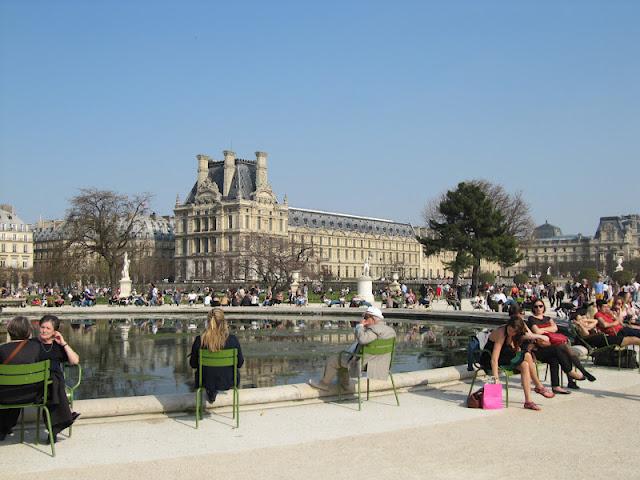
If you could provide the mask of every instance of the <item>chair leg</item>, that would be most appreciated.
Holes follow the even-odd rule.
[[[20,443],[24,443],[24,422],[25,408],[21,409],[20,418],[21,416],[21,426]]]
[[[367,393],[366,398],[367,402],[369,400],[370,388],[370,381],[368,377],[367,379],[367,389],[366,393]]]
[[[38,406],[36,413],[36,433],[35,444],[38,445],[39,443],[39,439],[40,433],[39,435],[40,421],[41,408],[39,407]]]
[[[201,398],[201,393],[202,393],[200,388],[199,387],[196,391],[196,410],[195,414],[196,420],[196,429],[200,428],[199,427],[199,417]]]
[[[509,408],[509,374],[507,373],[505,373],[506,383],[506,408]]]
[[[361,377],[359,373],[358,378],[357,386],[358,394],[358,409],[360,412],[361,408]]]
[[[55,445],[54,436],[51,423],[51,418],[49,410],[47,406],[45,406],[41,408],[43,408],[45,413],[46,421],[49,434],[49,439],[52,451],[52,456],[55,457]]]
[[[391,381],[393,389],[397,404],[397,406],[400,406],[399,401],[393,377],[390,371],[389,374]]]
[[[69,400],[70,406],[71,411],[73,412],[73,399],[74,401],[73,392]],[[72,430],[73,426],[71,424],[68,429],[68,435],[70,439],[72,435]]]
[[[474,372],[474,376],[473,376],[469,391],[468,396],[468,398],[471,394],[479,372],[479,369]]]
[[[233,391],[234,395],[233,404],[234,402],[234,416],[236,420],[236,428],[239,428],[239,392],[236,386]]]

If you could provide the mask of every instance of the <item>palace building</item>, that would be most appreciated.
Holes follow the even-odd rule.
[[[0,204],[0,283],[5,284],[13,283],[27,285],[31,278],[31,272],[33,265],[33,234],[30,226],[21,220],[16,213],[15,209],[12,205]]]
[[[293,250],[306,246],[310,247],[309,267],[319,275],[342,279],[353,279],[361,275],[364,261],[369,259],[371,275],[377,278],[386,277],[398,271],[404,279],[420,277],[422,250],[415,238],[415,231],[411,225],[383,219],[291,207],[286,197],[279,202],[268,181],[267,168],[267,152],[255,152],[255,160],[238,159],[233,151],[223,151],[224,160],[216,161],[205,155],[197,155],[198,173],[197,180],[184,202],[175,201],[175,252],[176,280],[230,281],[254,280],[250,263],[257,261],[250,253],[255,242],[275,239]]]

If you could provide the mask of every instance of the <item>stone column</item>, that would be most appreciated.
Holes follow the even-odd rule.
[[[255,152],[257,164],[256,175],[256,190],[267,187],[268,183],[267,170],[267,158],[268,154],[265,152],[256,151],[258,152]]]
[[[196,157],[198,161],[198,184],[202,183],[207,179],[209,170],[208,164],[209,160],[209,157],[205,155],[200,154]]]
[[[228,196],[231,188],[231,184],[235,173],[235,153],[232,151],[228,151],[226,150],[223,152],[224,156],[224,176],[223,195]]]

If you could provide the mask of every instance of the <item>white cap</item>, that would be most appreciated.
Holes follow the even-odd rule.
[[[384,317],[380,309],[374,306],[369,306],[366,311],[365,313],[378,318],[379,319],[383,321]]]

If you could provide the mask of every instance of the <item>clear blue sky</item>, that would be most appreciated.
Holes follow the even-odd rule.
[[[287,192],[290,205],[422,223],[421,212],[426,201],[462,180],[481,177],[504,184],[508,190],[522,190],[538,223],[548,219],[568,233],[594,234],[599,216],[640,212],[638,196],[640,129],[640,1],[498,1],[336,2],[50,1],[2,0],[0,12],[0,202],[14,204],[25,221],[63,216],[69,199],[81,187],[97,187],[129,193],[147,191],[154,193],[153,210],[171,214],[177,193],[183,199],[195,181],[198,152],[222,159],[222,150],[232,148],[242,158],[252,158],[255,150],[268,151],[270,181],[279,199]]]

